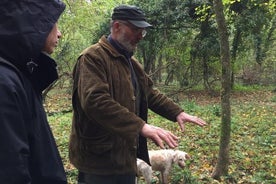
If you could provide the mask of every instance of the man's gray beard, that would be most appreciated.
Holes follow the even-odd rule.
[[[126,38],[124,32],[120,34],[117,41],[121,44],[124,48],[125,49],[129,52],[135,52],[136,48],[135,46],[133,49],[133,47],[129,42],[127,39],[124,38]]]

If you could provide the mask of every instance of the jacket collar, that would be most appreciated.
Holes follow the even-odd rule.
[[[32,61],[31,61],[27,63],[28,69],[27,75],[31,81],[35,89],[41,92],[44,90],[51,84],[56,80],[58,79],[57,65],[54,59],[51,58],[48,54],[41,52],[36,62]]]

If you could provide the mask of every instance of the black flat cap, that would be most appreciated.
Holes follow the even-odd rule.
[[[135,26],[141,28],[152,27],[152,25],[147,22],[146,23],[146,18],[144,13],[139,7],[127,5],[120,5],[116,7],[113,9],[112,20],[125,20],[129,22]]]

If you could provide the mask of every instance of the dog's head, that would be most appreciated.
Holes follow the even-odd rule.
[[[176,150],[175,153],[173,161],[176,165],[177,163],[179,167],[183,169],[185,166],[185,161],[191,158],[190,157],[186,152],[185,152],[178,150]]]

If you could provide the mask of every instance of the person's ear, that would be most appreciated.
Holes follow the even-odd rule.
[[[119,22],[117,21],[116,20],[113,24],[114,29],[116,30],[120,29],[120,25],[121,26]]]

